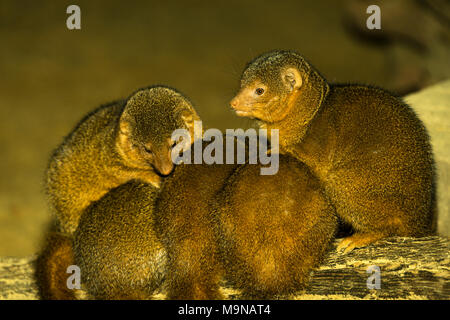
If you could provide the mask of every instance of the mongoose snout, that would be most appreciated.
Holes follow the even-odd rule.
[[[174,164],[172,160],[172,148],[174,145],[173,141],[168,143],[168,144],[163,146],[157,150],[156,151],[152,160],[151,166],[153,166],[156,171],[163,176],[167,176],[172,172],[174,168]]]

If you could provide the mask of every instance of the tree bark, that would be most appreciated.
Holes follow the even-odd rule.
[[[391,238],[379,242],[366,248],[356,249],[346,255],[336,252],[337,240],[333,245],[322,265],[312,272],[310,283],[308,289],[288,297],[279,297],[286,299],[450,299],[450,238],[434,236],[421,238]],[[24,258],[0,258],[0,300],[7,299],[39,299],[38,292],[34,276],[34,256]],[[380,289],[368,289],[367,283],[369,277],[376,275],[372,272],[367,272],[368,266],[378,266],[380,271]],[[225,295],[231,299],[239,299],[239,292],[225,285],[222,288]],[[163,294],[157,298],[165,298]],[[369,284],[376,284],[373,280]]]

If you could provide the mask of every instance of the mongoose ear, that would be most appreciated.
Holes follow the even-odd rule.
[[[193,115],[187,112],[184,112],[181,116],[181,118],[187,127],[190,128],[193,126],[194,120]]]
[[[291,67],[284,70],[282,72],[281,76],[283,81],[290,91],[292,91],[301,87],[302,85],[302,78],[298,69],[294,68]]]
[[[183,110],[180,116],[183,122],[185,123],[186,127],[193,130],[194,125],[194,121],[199,120],[199,118],[196,113],[192,110]]]
[[[119,121],[119,130],[120,134],[125,135],[129,135],[131,132],[131,124],[128,118],[125,114],[122,114]]]

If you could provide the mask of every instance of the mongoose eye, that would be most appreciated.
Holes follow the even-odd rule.
[[[144,146],[144,148],[145,152],[149,155],[152,155],[153,154],[151,150],[147,147]]]
[[[256,94],[258,95],[262,95],[264,93],[264,89],[262,88],[257,88],[255,91]]]

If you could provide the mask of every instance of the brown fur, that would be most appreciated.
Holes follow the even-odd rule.
[[[136,181],[131,181],[112,190],[99,200],[91,204],[82,215],[74,240],[75,264],[80,266],[83,286],[88,292],[90,297],[98,299],[151,299],[162,287],[167,289],[167,298],[172,299],[223,299],[219,289],[220,280],[225,276],[249,298],[266,298],[293,292],[304,287],[307,283],[310,271],[321,261],[336,230],[336,217],[317,180],[301,163],[287,156],[281,156],[279,171],[275,176],[260,176],[260,165],[181,164],[164,182],[160,191],[153,186]]]
[[[160,289],[164,278],[169,299],[208,299],[221,298],[218,288],[218,281],[221,274],[216,254],[214,231],[210,215],[211,209],[209,201],[223,185],[225,180],[238,165],[209,165],[181,164],[175,168],[174,172],[164,180],[160,192],[152,186],[132,181],[108,192],[103,198],[89,206],[83,214],[75,234],[75,262],[81,269],[83,284],[91,297],[98,299],[150,299]],[[158,195],[157,201],[154,207],[154,202]]]
[[[433,157],[428,135],[422,123],[407,104],[382,89],[361,85],[331,85],[297,53],[286,51],[273,51],[258,57],[247,66],[241,80],[241,89],[230,104],[241,115],[258,119],[263,127],[270,129],[279,129],[281,150],[304,162],[321,181],[334,205],[340,218],[352,225],[356,233],[342,242],[340,247],[349,250],[389,236],[423,236],[432,233],[435,210],[435,180]],[[264,94],[256,94],[256,88],[265,88]]]
[[[78,225],[81,214],[89,205],[102,197],[110,190],[130,180],[137,179],[159,187],[161,176],[169,173],[173,167],[170,155],[174,142],[170,140],[173,130],[181,128],[189,129],[193,137],[193,122],[199,119],[190,102],[174,89],[161,86],[155,86],[138,90],[126,100],[115,102],[101,107],[88,114],[64,140],[62,144],[53,152],[46,174],[46,189],[50,204],[55,214],[56,228],[61,234],[51,233],[46,244],[46,249],[40,253],[38,279],[44,298],[66,298],[58,292],[66,293],[66,260],[59,257],[74,255],[69,242]],[[86,214],[101,212],[112,213],[107,210],[121,210],[104,204],[105,208],[89,209]],[[102,292],[98,291],[98,296],[102,297]]]
[[[282,155],[280,159],[280,171],[272,176],[260,176],[260,165],[179,165],[171,176],[165,180],[155,210],[158,233],[167,251],[168,258],[167,277],[168,299],[220,299],[219,282],[224,275],[248,296],[261,298],[291,292],[304,286],[307,282],[309,273],[322,258],[336,229],[336,218],[317,181],[304,166],[294,159]]]
[[[87,115],[64,140],[51,157],[46,174],[46,192],[60,230],[67,233],[74,233],[82,211],[91,203],[99,199],[111,189],[131,180],[136,179],[159,186],[161,175],[168,175],[173,168],[170,154],[174,141],[170,141],[174,129],[185,128],[193,131],[193,121],[199,119],[190,102],[178,92],[166,87],[156,86],[139,90],[128,99],[103,106]]]
[[[227,185],[219,194],[217,202],[220,206],[217,211],[218,238],[220,245],[220,253],[228,279],[249,298],[270,298],[291,293],[306,287],[311,270],[321,262],[335,233],[337,226],[337,220],[333,209],[318,181],[309,171],[305,165],[288,156],[281,156],[278,174],[265,176],[259,174],[259,166],[247,165],[238,169],[228,181]]]
[[[83,284],[91,297],[99,299],[148,299],[153,297],[162,284],[162,280],[166,279],[170,299],[183,298],[206,299],[219,298],[217,281],[220,273],[215,270],[218,264],[215,254],[215,242],[211,219],[209,218],[210,208],[208,201],[217,192],[236,165],[188,165],[180,164],[171,175],[165,179],[160,193],[153,186],[130,182],[108,192],[103,198],[89,206],[83,214],[78,228],[75,234],[75,261],[81,268]],[[155,211],[156,226],[154,226],[154,200],[160,194]],[[190,277],[176,278],[182,273]],[[211,281],[203,283],[210,275]],[[186,212],[191,212],[192,216],[186,216]],[[174,250],[177,258],[172,259]]]
[[[166,262],[166,254],[154,231],[154,221],[153,214],[154,202],[158,194],[159,189],[151,185],[136,181],[131,181],[112,190],[100,199],[89,206],[83,214],[78,227],[74,235],[74,247],[75,263],[80,267],[82,284],[90,297],[97,299],[151,299],[163,282]]]
[[[67,287],[67,280],[70,275],[66,272],[68,267],[74,264],[74,260],[72,246],[72,238],[67,235],[52,231],[48,233],[43,250],[40,252],[35,265],[37,281],[41,298],[47,300],[75,300],[75,292]]]
[[[217,250],[212,215],[212,201],[217,192],[222,188],[226,180],[239,165],[233,164],[182,164],[177,167],[172,175],[165,180],[161,188],[161,192],[156,204],[155,214],[157,231],[163,244],[167,251],[168,259],[166,282],[169,299],[221,299],[222,296],[219,291],[219,283],[221,271]]]

